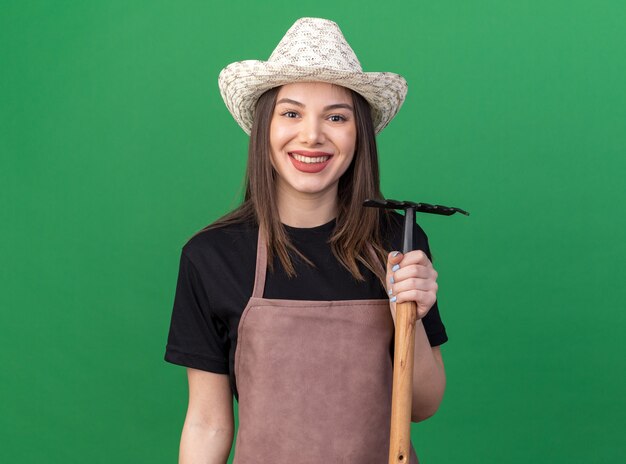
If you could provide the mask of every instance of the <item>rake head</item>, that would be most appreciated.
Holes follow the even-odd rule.
[[[449,216],[457,212],[469,216],[469,213],[459,208],[439,205],[434,205],[426,203],[417,203],[409,201],[401,201],[385,199],[381,200],[373,199],[367,199],[363,204],[363,206],[370,207],[376,207],[385,209],[402,210],[406,210],[410,208],[415,211],[434,214]]]
[[[403,254],[414,249],[413,239],[413,226],[415,222],[415,211],[434,214],[449,216],[457,212],[469,216],[469,213],[459,208],[439,205],[433,205],[426,203],[416,203],[409,201],[402,201],[383,199],[367,199],[362,206],[371,207],[375,207],[384,209],[405,210],[403,240]]]

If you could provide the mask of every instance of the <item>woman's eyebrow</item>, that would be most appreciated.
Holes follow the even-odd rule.
[[[300,107],[304,107],[305,105],[297,101],[287,98],[283,98],[279,100],[278,100],[276,104],[287,103],[295,105]]]
[[[342,108],[347,109],[351,111],[353,111],[353,109],[351,105],[344,103],[340,103],[342,104],[335,104],[327,106],[324,109],[324,111],[326,111],[334,109],[338,109]]]
[[[346,103],[337,103],[339,104],[334,104],[326,106],[323,111],[342,108],[347,109],[351,111],[354,111],[352,106]],[[277,105],[282,103],[286,103],[301,107],[306,107],[303,103],[287,98],[282,98],[276,102]]]

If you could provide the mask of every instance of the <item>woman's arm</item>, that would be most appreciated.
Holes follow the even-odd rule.
[[[415,329],[415,342],[413,372],[412,421],[417,422],[422,421],[432,416],[438,409],[443,397],[446,381],[445,371],[441,352],[439,347],[431,347],[421,320],[435,303],[438,286],[436,282],[437,273],[426,253],[420,250],[415,250],[403,255],[398,252],[391,253],[388,258],[387,273],[387,281],[390,298],[390,308],[395,325],[395,304],[413,300],[417,305],[417,321]]]
[[[412,413],[411,418],[411,422],[419,422],[425,420],[434,415],[442,401],[445,389],[446,379],[444,366],[440,348],[439,346],[431,347],[423,326],[422,320],[418,320],[416,324],[413,377]]]
[[[228,459],[232,444],[234,429],[232,394],[229,384],[228,375],[214,373],[188,368],[189,398],[189,404],[182,432],[179,457],[179,464],[225,464]]]

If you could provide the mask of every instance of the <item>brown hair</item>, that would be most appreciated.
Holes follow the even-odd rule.
[[[330,239],[332,251],[342,265],[358,280],[364,280],[357,263],[358,261],[384,281],[386,252],[383,247],[380,229],[381,222],[390,220],[385,210],[362,207],[364,199],[381,199],[378,157],[370,106],[360,94],[351,90],[357,134],[354,159],[339,181],[338,190],[338,210],[335,228]],[[276,199],[275,182],[275,172],[270,161],[270,126],[279,87],[268,90],[262,94],[257,103],[249,143],[247,167],[245,177],[245,195],[242,204],[234,210],[198,232],[231,224],[255,221],[265,233],[268,247],[268,264],[272,270],[273,257],[277,255],[287,274],[295,277],[295,270],[290,256],[290,252],[311,265],[313,264],[293,246],[280,220]],[[377,256],[372,256],[368,249],[369,243]]]

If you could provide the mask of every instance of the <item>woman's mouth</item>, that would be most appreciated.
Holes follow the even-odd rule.
[[[298,151],[296,152],[288,152],[289,157],[296,169],[302,172],[311,173],[317,173],[322,171],[328,164],[333,155],[329,153],[321,152],[308,152]]]

